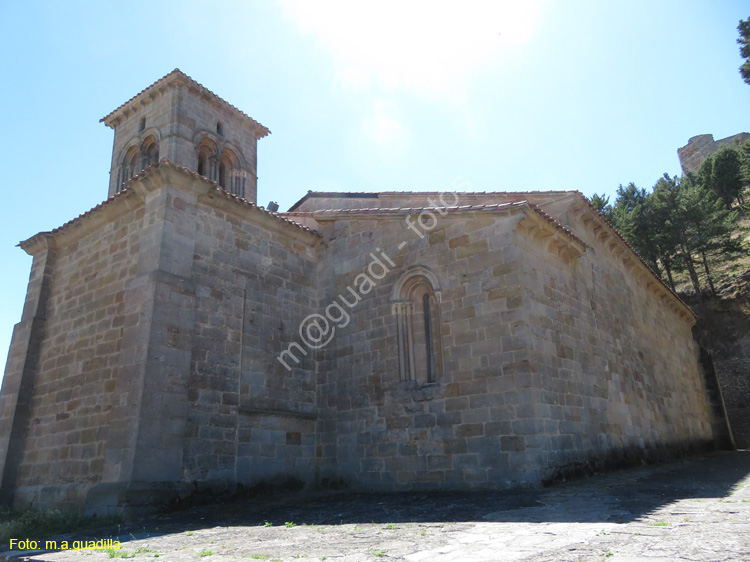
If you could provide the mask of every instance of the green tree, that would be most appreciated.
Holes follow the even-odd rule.
[[[743,184],[743,189],[749,185],[750,185],[750,139],[740,146],[738,150],[740,158],[740,173]]]
[[[610,197],[594,193],[591,198],[591,202],[594,207],[606,218],[612,223],[612,207],[609,203]]]
[[[697,271],[702,268],[705,273],[709,289],[715,294],[712,269],[709,263],[709,258],[740,250],[739,240],[732,237],[737,225],[737,212],[728,210],[720,197],[705,187],[692,173],[681,179],[670,178],[666,175],[654,185],[653,200],[654,218],[660,222],[656,242],[660,249],[660,258],[663,264],[668,264],[687,270],[696,295],[701,295],[701,286]]]
[[[659,249],[659,258],[667,276],[667,280],[671,288],[675,291],[674,273],[685,270],[686,266],[679,254],[679,231],[675,227],[676,221],[674,215],[678,204],[679,190],[679,185],[677,177],[672,178],[666,173],[655,184],[650,199],[655,233],[655,242]]]
[[[701,164],[698,175],[699,182],[705,187],[711,190],[723,200],[728,210],[732,205],[736,199],[741,205],[744,201],[742,196],[743,182],[740,151],[730,147],[722,147],[715,154],[708,158]]]
[[[748,84],[750,84],[750,17],[746,20],[740,20],[738,27],[739,35],[740,35],[736,42],[740,45],[740,51],[741,57],[745,59],[739,70],[744,81]]]
[[[660,277],[662,276],[660,264],[660,252],[657,242],[658,226],[655,221],[649,195],[645,189],[639,188],[631,182],[627,187],[619,186],[615,203],[612,207],[611,222],[625,238],[633,248]]]
[[[703,267],[712,294],[716,295],[712,272],[709,266],[709,257],[737,252],[741,250],[740,238],[734,238],[733,234],[737,227],[738,213],[727,209],[722,200],[709,190],[688,178],[682,185],[679,210],[690,240],[691,257],[698,259]]]

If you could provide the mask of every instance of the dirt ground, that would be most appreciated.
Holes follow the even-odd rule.
[[[290,496],[260,499],[237,499],[155,516],[119,527],[51,538],[61,541],[112,539],[120,541],[120,550],[89,549],[31,553],[14,550],[2,553],[8,559],[53,562],[92,562],[122,557],[138,561],[149,560],[223,562],[238,560],[377,561],[439,562],[458,561],[593,562],[750,561],[750,451],[716,453],[673,463],[620,471],[542,489],[471,493],[354,494]]]

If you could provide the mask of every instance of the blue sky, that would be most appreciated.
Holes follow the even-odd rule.
[[[20,320],[31,260],[16,244],[40,231],[51,230],[106,199],[113,133],[98,120],[149,84],[177,67],[269,128],[273,134],[259,142],[259,204],[276,199],[285,210],[308,190],[450,190],[457,180],[477,191],[566,189],[613,194],[620,183],[651,187],[662,173],[680,174],[676,150],[695,134],[710,133],[718,139],[749,129],[750,88],[738,75],[737,21],[750,17],[750,1],[645,1],[391,2],[249,2],[193,1],[116,3],[72,0],[64,2],[0,2],[0,101],[2,105],[3,202],[0,226],[0,255],[5,273],[0,281],[0,361],[4,364],[13,325]]]

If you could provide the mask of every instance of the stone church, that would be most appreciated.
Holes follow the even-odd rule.
[[[0,396],[0,494],[15,506],[107,513],[158,505],[195,492],[291,481],[307,487],[345,486],[365,490],[492,489],[538,485],[598,468],[715,447],[727,432],[714,379],[690,333],[696,317],[659,279],[585,197],[576,191],[307,193],[286,213],[257,206],[257,143],[269,130],[177,69],[137,94],[101,120],[115,132],[108,200],[55,229],[37,234],[19,245],[34,258],[23,314],[15,328]]]

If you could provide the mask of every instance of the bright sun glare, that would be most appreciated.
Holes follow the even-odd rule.
[[[368,91],[373,88],[389,93],[402,88],[425,99],[442,98],[461,103],[463,94],[459,86],[479,69],[499,61],[517,46],[531,40],[538,26],[540,9],[539,1],[483,1],[453,2],[386,0],[375,3],[353,2],[349,0],[324,0],[313,2],[302,0],[289,0],[284,3],[285,14],[305,31],[314,35],[331,50],[339,66],[339,82],[354,91]]]
[[[365,133],[378,144],[394,143],[401,146],[408,141],[408,133],[389,109],[388,96],[399,93],[405,93],[422,101],[444,104],[459,105],[464,102],[473,76],[513,55],[513,50],[532,39],[539,26],[541,1],[467,1],[463,2],[387,0],[367,3],[348,0],[322,0],[314,2],[303,0],[288,0],[283,3],[285,16],[293,21],[305,32],[312,35],[331,51],[337,70],[333,86],[353,94],[368,97],[371,105],[370,115],[363,124]]]

